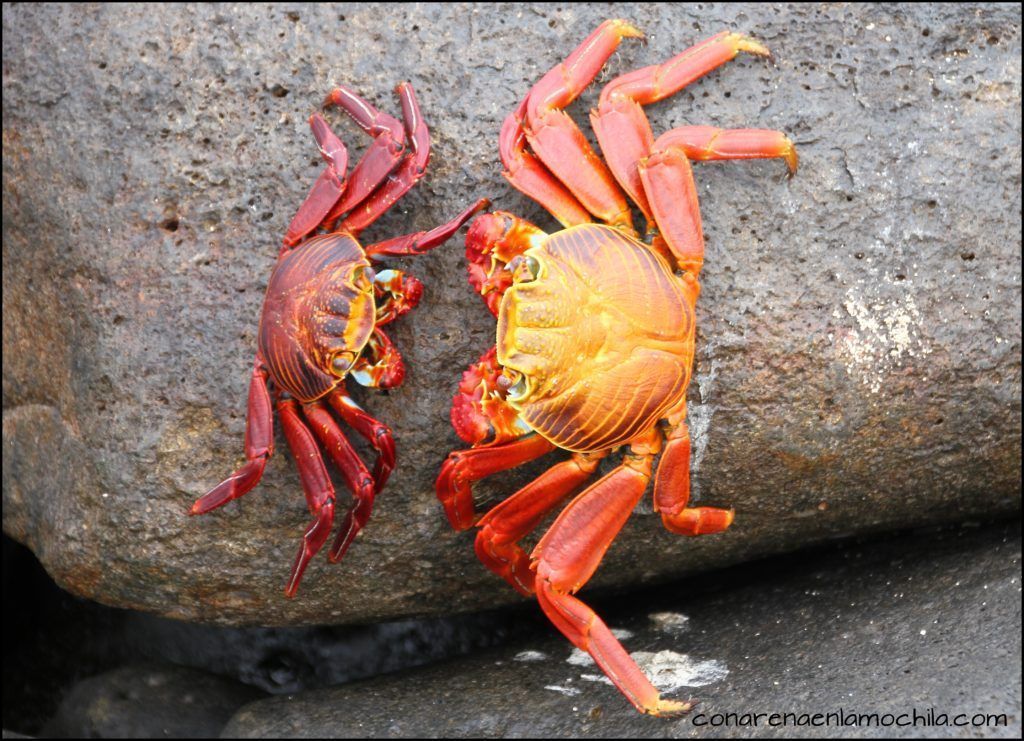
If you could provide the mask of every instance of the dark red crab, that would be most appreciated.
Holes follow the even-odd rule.
[[[381,328],[415,307],[422,294],[422,283],[398,270],[373,270],[380,258],[421,254],[443,243],[475,213],[489,205],[484,198],[449,222],[430,231],[405,235],[361,247],[358,235],[384,213],[424,175],[430,153],[430,139],[411,85],[403,82],[395,88],[402,105],[403,122],[381,112],[346,87],[335,88],[324,103],[338,105],[373,139],[365,155],[347,176],[347,150],[319,113],[308,120],[326,166],[289,226],[268,286],[261,315],[257,352],[250,385],[245,440],[246,464],[194,503],[190,514],[204,514],[249,492],[258,483],[273,449],[273,408],[277,410],[289,446],[295,458],[307,503],[315,519],[306,531],[284,593],[293,598],[309,561],[323,546],[333,527],[336,496],[318,444],[333,460],[354,497],[328,555],[332,562],[339,561],[370,517],[374,501],[395,465],[395,446],[390,428],[363,411],[347,394],[345,380],[351,378],[365,386],[389,390],[401,384],[405,371],[401,355]],[[371,473],[345,437],[339,419],[368,440],[378,454]]]
[[[470,281],[497,318],[496,345],[465,372],[452,406],[452,425],[470,448],[451,453],[437,478],[437,493],[454,528],[478,527],[475,552],[483,563],[524,595],[534,595],[550,620],[574,645],[588,653],[638,710],[658,716],[687,712],[694,703],[665,699],[594,611],[573,595],[588,582],[653,478],[653,504],[670,532],[693,536],[724,532],[734,520],[732,509],[689,504],[690,437],[686,422],[686,393],[694,358],[695,310],[705,246],[691,161],[782,157],[793,173],[798,165],[795,147],[783,133],[769,130],[683,126],[655,137],[641,106],[663,100],[743,52],[767,57],[767,48],[740,33],[723,32],[667,60],[617,77],[606,85],[590,118],[607,166],[563,110],[593,81],[622,38],[643,35],[624,20],[603,22],[565,61],[543,76],[504,123],[499,140],[500,156],[512,185],[544,206],[566,228],[551,235],[510,213],[498,212],[477,217],[466,236]],[[476,520],[472,482],[541,457],[557,448],[573,453]],[[530,553],[520,544],[548,515],[578,491]],[[594,483],[589,483],[601,460],[622,447],[622,463]],[[648,243],[635,232],[627,195],[646,216]]]

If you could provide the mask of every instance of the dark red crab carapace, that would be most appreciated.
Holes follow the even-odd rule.
[[[395,464],[395,447],[391,430],[359,407],[346,391],[346,378],[372,388],[389,389],[400,385],[406,373],[401,355],[382,328],[417,305],[424,287],[416,278],[394,269],[376,269],[381,258],[422,254],[446,241],[475,213],[488,205],[484,198],[447,223],[428,231],[409,234],[361,247],[358,236],[422,178],[430,156],[430,138],[411,85],[402,82],[396,89],[402,107],[403,121],[381,112],[345,86],[334,89],[325,102],[342,108],[372,139],[367,151],[349,174],[347,149],[318,112],[308,120],[326,166],[288,227],[264,300],[249,392],[245,440],[245,465],[194,503],[189,514],[205,514],[249,492],[260,480],[273,449],[273,418],[275,409],[297,466],[307,505],[315,518],[306,531],[284,592],[293,598],[309,561],[322,548],[332,529],[337,498],[321,450],[333,460],[353,497],[329,553],[330,561],[338,562],[370,518],[375,496],[380,492]],[[342,422],[367,439],[377,453],[372,472],[361,460],[342,430]]]
[[[437,493],[454,528],[477,527],[476,553],[483,563],[524,595],[534,595],[550,620],[578,648],[588,652],[618,689],[642,712],[660,716],[687,712],[693,703],[664,699],[600,618],[574,594],[588,582],[653,478],[653,504],[669,531],[692,536],[723,532],[733,522],[733,510],[689,504],[690,439],[686,421],[686,393],[694,357],[695,311],[704,246],[692,161],[781,157],[794,173],[798,159],[792,142],[778,131],[685,126],[655,137],[642,106],[668,97],[743,52],[767,56],[766,47],[739,33],[723,32],[663,62],[613,78],[603,89],[590,119],[605,161],[598,157],[579,128],[563,111],[595,78],[622,38],[643,35],[624,20],[603,22],[565,61],[543,76],[504,123],[498,144],[507,180],[542,205],[566,228],[551,235],[506,211],[482,215],[470,227],[466,241],[470,281],[497,318],[496,345],[464,373],[451,412],[453,427],[470,448],[450,453],[437,479]],[[541,457],[558,448],[572,453],[476,521],[472,482]],[[530,553],[519,543],[577,491]],[[624,448],[622,463],[588,486],[602,458]],[[648,241],[641,240],[634,229],[627,195],[646,217]]]

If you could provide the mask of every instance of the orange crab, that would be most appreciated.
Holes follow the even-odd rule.
[[[780,132],[688,126],[672,130],[655,139],[641,105],[660,101],[743,52],[768,57],[767,48],[739,33],[723,32],[663,63],[622,75],[605,86],[590,119],[607,164],[598,157],[574,122],[562,111],[595,77],[623,38],[643,35],[623,20],[608,20],[535,85],[501,129],[500,154],[508,181],[549,210],[566,228],[551,235],[507,212],[478,216],[466,236],[470,281],[498,319],[496,345],[464,373],[450,413],[455,430],[472,448],[450,453],[437,480],[437,494],[456,530],[477,526],[476,553],[482,562],[524,595],[535,595],[550,620],[577,647],[587,652],[638,710],[658,716],[687,712],[694,704],[664,699],[593,610],[572,595],[588,581],[649,484],[655,455],[662,453],[654,480],[654,506],[670,531],[690,536],[723,532],[734,521],[732,509],[688,506],[690,441],[686,420],[686,394],[694,356],[695,312],[704,247],[691,160],[783,158],[792,174],[798,165],[794,144]],[[557,464],[475,522],[471,482],[537,458],[557,448],[572,452],[570,459]],[[529,556],[519,542],[595,472],[600,460],[622,445],[627,448],[621,464],[585,489],[564,508]],[[646,217],[650,244],[637,239],[626,194]]]

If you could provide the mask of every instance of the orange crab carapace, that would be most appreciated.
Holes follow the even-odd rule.
[[[724,32],[664,62],[617,77],[605,86],[590,120],[607,164],[598,157],[574,122],[562,111],[594,79],[622,38],[642,35],[624,20],[607,20],[562,63],[543,76],[504,123],[498,145],[508,181],[542,205],[566,228],[551,235],[505,211],[476,218],[467,236],[470,281],[497,318],[496,345],[464,373],[450,414],[456,431],[472,447],[449,454],[437,480],[437,493],[454,528],[477,527],[476,552],[481,561],[524,595],[535,595],[548,618],[577,647],[588,652],[623,694],[642,712],[665,716],[688,711],[693,703],[664,699],[596,613],[573,594],[588,581],[654,476],[654,505],[669,531],[690,536],[723,532],[733,521],[732,509],[689,505],[690,438],[686,422],[686,394],[694,358],[695,312],[704,247],[696,188],[690,161],[781,157],[795,173],[798,159],[792,142],[778,131],[685,126],[654,137],[641,105],[660,101],[743,52],[767,57],[765,47],[741,34]],[[557,448],[572,453],[476,521],[471,486],[475,480],[531,461]],[[590,479],[602,458],[624,446],[622,463],[574,496],[529,554],[519,543],[550,513]],[[646,218],[649,243],[637,238],[627,195]]]

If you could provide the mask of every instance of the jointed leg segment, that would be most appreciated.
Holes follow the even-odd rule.
[[[574,645],[589,653],[621,692],[642,712],[658,715],[671,715],[689,711],[691,704],[660,699],[660,694],[603,622],[590,607],[572,595],[589,580],[641,497],[650,478],[652,453],[638,455],[629,453],[622,464],[583,492],[563,511],[540,541],[531,555],[536,575],[535,584],[538,601],[547,616]]]
[[[389,427],[367,413],[340,389],[328,396],[328,402],[344,421],[366,439],[377,452],[377,457],[372,471],[376,494],[381,491],[395,465],[396,454],[393,436]]]
[[[472,527],[475,510],[471,487],[473,482],[499,472],[521,465],[544,455],[556,447],[538,434],[530,434],[508,443],[475,448],[452,452],[443,465],[436,482],[437,495],[444,507],[452,527],[458,531]]]
[[[480,529],[477,535],[475,545],[477,556],[487,567],[510,583],[518,591],[526,596],[534,594],[534,577],[530,564],[530,558],[517,543],[538,526],[542,518],[592,475],[604,453],[591,454],[575,453],[571,459],[557,464],[488,512],[477,524]]]
[[[624,37],[642,38],[642,32],[622,20],[611,20],[603,23],[562,63],[547,73],[530,91],[526,99],[525,122],[526,137],[533,151],[550,171],[566,186],[583,206],[602,221],[628,230],[632,229],[632,219],[625,198],[605,164],[593,150],[576,124],[561,109],[570,104],[591,83]]]
[[[355,537],[370,518],[377,489],[373,478],[335,420],[320,401],[303,405],[303,411],[314,433],[343,476],[353,496],[353,502],[346,514],[337,537],[329,555],[331,561],[336,562],[342,558]]]
[[[332,210],[328,220],[333,221],[366,199],[399,164],[405,151],[405,142],[402,124],[395,118],[378,110],[347,87],[340,86],[331,92],[325,101],[325,105],[332,104],[337,105],[361,128],[372,138],[371,144],[351,173],[349,188]]]
[[[305,533],[285,591],[286,596],[294,598],[303,574],[310,560],[319,552],[330,533],[334,518],[335,492],[313,435],[301,419],[297,403],[292,398],[283,398],[277,402],[277,411],[290,448],[295,459],[310,512],[316,517]]]
[[[195,502],[190,511],[190,515],[205,514],[247,493],[256,486],[263,474],[267,461],[273,452],[273,408],[267,385],[269,376],[266,368],[258,358],[251,375],[247,411],[245,441],[246,464],[240,469]]]
[[[734,518],[734,510],[714,507],[688,507],[690,492],[690,439],[688,427],[685,420],[685,400],[680,408],[671,413],[668,419],[670,429],[656,475],[654,489],[654,510],[660,513],[665,527],[673,533],[692,536],[722,532],[730,526]]]

